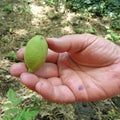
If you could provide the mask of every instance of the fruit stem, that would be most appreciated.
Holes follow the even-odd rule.
[[[28,68],[28,72],[31,73],[34,71],[30,69],[29,70]]]

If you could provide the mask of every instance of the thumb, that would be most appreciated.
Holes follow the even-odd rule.
[[[47,40],[49,48],[56,52],[67,52],[74,53],[80,51],[84,49],[94,41],[92,40],[95,40],[97,36],[89,34],[76,34],[74,35],[66,35],[62,37],[58,38],[47,38]]]

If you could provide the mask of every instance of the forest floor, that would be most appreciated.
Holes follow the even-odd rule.
[[[110,99],[105,100],[97,102],[82,103],[66,104],[62,104],[52,103],[45,100],[39,95],[29,90],[24,86],[20,83],[19,78],[16,78],[10,75],[9,70],[10,66],[14,63],[19,61],[15,56],[16,51],[20,48],[26,45],[27,41],[32,37],[37,34],[41,34],[47,37],[58,37],[69,34],[73,34],[77,33],[78,34],[87,32],[101,36],[106,38],[111,36],[111,33],[108,32],[109,29],[112,30],[111,25],[111,20],[107,17],[100,17],[92,16],[88,13],[74,13],[67,9],[63,11],[56,11],[56,7],[47,5],[41,0],[37,0],[29,2],[21,0],[21,1],[5,0],[0,2],[0,120],[2,120],[2,116],[4,116],[4,109],[3,105],[8,101],[6,95],[10,87],[16,92],[18,97],[22,97],[24,101],[23,102],[24,106],[32,104],[31,96],[36,96],[40,104],[40,111],[38,115],[35,120],[92,120],[120,120],[120,97],[119,95]],[[116,35],[120,34],[120,30],[114,30]],[[119,40],[115,42],[119,45]]]

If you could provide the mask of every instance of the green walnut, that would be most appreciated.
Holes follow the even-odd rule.
[[[41,35],[36,35],[36,36],[30,39],[27,44],[25,49],[24,58],[25,63],[28,69],[28,72],[33,72],[43,65],[45,63],[47,55],[48,49],[48,45],[45,38]]]

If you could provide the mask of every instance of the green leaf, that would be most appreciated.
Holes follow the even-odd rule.
[[[9,103],[4,106],[8,106],[8,107],[12,106],[12,105],[15,106],[21,103],[22,102],[22,98],[17,98],[16,100],[16,95],[15,91],[10,88],[7,93],[8,100],[11,101],[11,104],[10,106],[10,103]]]
[[[27,119],[22,119],[22,118],[24,115],[26,109],[24,107],[24,109],[20,111],[20,113],[15,116],[14,120],[29,120]]]
[[[33,118],[35,118],[38,113],[37,111],[26,111],[24,114],[23,119],[28,120],[28,119],[31,120]]]
[[[6,5],[4,9],[10,12],[14,11],[13,10],[13,4],[9,4],[7,5]]]
[[[10,88],[7,93],[8,100],[13,101],[15,99],[16,95],[15,91],[14,90]]]
[[[32,109],[32,110],[37,111],[39,112],[40,108],[40,105],[36,105],[38,106],[34,106]]]
[[[35,118],[39,112],[40,108],[40,106],[36,106],[34,107],[30,109],[31,108],[26,108],[26,110],[23,115],[23,119],[26,120],[30,119],[28,120],[30,120]]]
[[[1,118],[3,119],[1,120],[13,120],[9,117],[5,116]]]
[[[13,51],[8,52],[8,54],[4,57],[10,60],[11,61],[15,62],[19,62],[20,61],[17,57],[15,51],[11,50]],[[10,27],[9,32],[11,32],[10,28],[11,29]]]
[[[96,29],[95,28],[91,28],[86,31],[92,34],[95,34],[96,33]]]
[[[5,111],[5,114],[14,115],[18,113],[19,113],[20,109],[21,108],[11,108],[13,109],[9,109]]]
[[[12,100],[13,107],[14,106],[18,105],[22,102],[22,98],[20,98],[18,99]]]
[[[2,106],[9,108],[13,106],[13,104],[11,103],[7,103]]]

